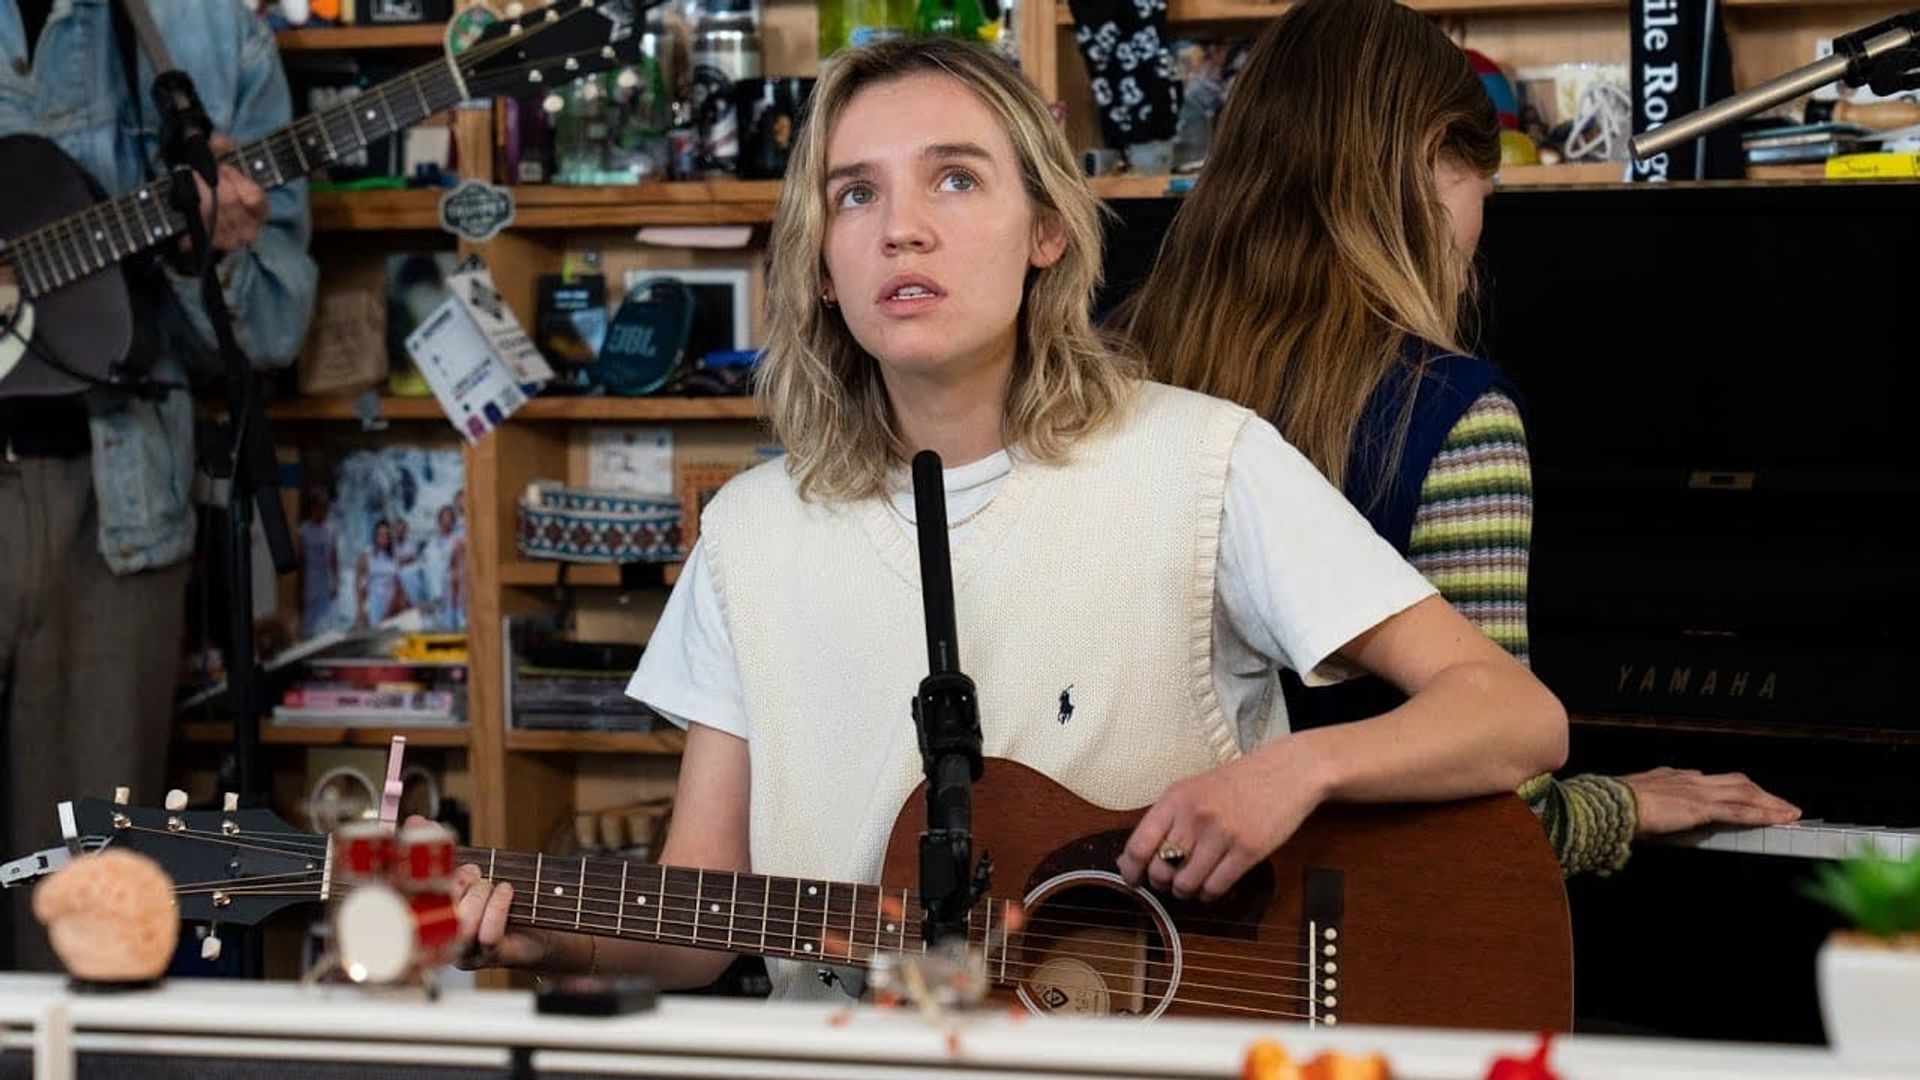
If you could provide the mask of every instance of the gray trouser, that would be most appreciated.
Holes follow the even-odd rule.
[[[2,862],[60,843],[56,803],[90,794],[109,798],[115,785],[131,786],[136,801],[157,806],[163,798],[172,701],[180,657],[187,564],[126,576],[113,575],[98,550],[98,528],[90,458],[28,458],[0,463],[0,694],[0,789],[5,789]],[[7,890],[0,916],[0,969],[59,970],[41,926],[32,918],[28,889]]]

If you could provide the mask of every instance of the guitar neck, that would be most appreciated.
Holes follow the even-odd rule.
[[[343,103],[314,112],[260,140],[242,146],[221,159],[267,190],[348,158],[378,141],[462,100],[462,85],[450,61],[443,59],[425,65]],[[49,293],[188,232],[188,220],[172,205],[174,179],[166,175],[14,239],[7,245],[24,293],[32,298]]]
[[[652,943],[734,952],[842,966],[867,967],[879,952],[923,951],[918,895],[909,890],[827,881],[662,866],[602,857],[531,855],[487,849],[461,849],[455,860],[478,865],[489,879],[515,886],[509,921],[520,925]],[[989,968],[1005,967],[1009,940],[1006,903],[987,900],[970,915],[969,938],[985,948]]]

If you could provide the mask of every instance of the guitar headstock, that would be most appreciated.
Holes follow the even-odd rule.
[[[469,97],[524,97],[587,75],[639,63],[643,58],[641,36],[636,30],[636,8],[643,9],[659,0],[555,0],[489,25],[466,50],[453,55]]]
[[[228,810],[186,810],[184,793],[174,792],[164,809],[143,808],[97,798],[80,799],[73,804],[75,823],[84,848],[119,847],[151,857],[173,879],[181,920],[255,925],[292,906],[322,900],[327,869],[327,837],[293,829],[268,809],[231,809],[234,799],[228,796]]]

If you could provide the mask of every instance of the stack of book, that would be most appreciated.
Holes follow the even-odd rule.
[[[280,725],[401,727],[405,726],[451,726],[465,723],[467,669],[465,663],[439,660],[408,661],[377,657],[326,657],[307,660],[303,669],[284,690],[273,714],[273,722]]]

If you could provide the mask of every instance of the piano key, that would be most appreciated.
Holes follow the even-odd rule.
[[[1825,822],[1818,819],[1809,819],[1785,826],[1748,827],[1714,826],[1657,839],[1669,845],[1738,853],[1800,858],[1843,859],[1861,854],[1869,842],[1875,844],[1883,855],[1904,859],[1920,851],[1920,830],[1893,830],[1883,826]]]

